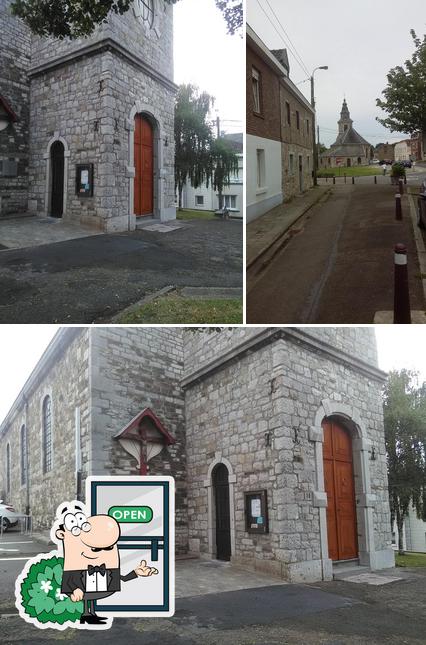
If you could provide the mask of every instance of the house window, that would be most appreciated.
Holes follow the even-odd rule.
[[[223,207],[236,209],[236,195],[223,195]]]
[[[198,206],[200,206],[204,205],[204,196],[196,196],[195,198],[197,207]]]
[[[291,115],[290,106],[289,102],[286,102],[286,113],[287,123],[290,127],[291,123]]]
[[[260,72],[256,68],[252,67],[252,77],[253,99],[253,103],[254,109],[253,107],[255,113],[260,114],[261,112],[261,99],[260,76]]]
[[[296,111],[296,125],[298,130],[300,130],[300,116],[299,111]]]
[[[307,134],[309,137],[310,131],[310,126],[309,119],[306,119],[306,128]]]
[[[290,174],[294,174],[294,154],[290,153],[289,158],[289,170]]]
[[[44,474],[52,470],[52,425],[51,402],[50,396],[46,396],[43,402],[42,415],[42,441],[43,463],[43,472]]]
[[[260,188],[265,185],[265,149],[257,149],[257,187]]]
[[[6,447],[6,492],[10,494],[11,488],[11,453],[10,444],[8,443]]]
[[[307,167],[309,171],[310,169],[310,156],[307,156]]]
[[[21,485],[25,485],[27,482],[27,466],[28,462],[27,455],[27,433],[25,423],[21,428],[20,438],[21,458]]]

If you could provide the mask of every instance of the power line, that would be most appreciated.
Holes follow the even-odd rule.
[[[280,38],[293,55],[296,61],[303,71],[305,73],[309,75],[309,73],[303,63],[303,61],[299,63],[297,56],[291,48],[287,44],[281,33],[280,33],[262,5],[260,4],[260,0],[257,0],[258,5]]]
[[[275,12],[269,1],[270,0],[265,0],[267,4],[271,10],[278,23],[280,26],[288,41],[296,53],[304,69],[308,75],[309,76],[310,76],[309,72],[306,67],[302,58],[299,54],[294,44],[291,40],[288,34],[284,28],[279,18]]]

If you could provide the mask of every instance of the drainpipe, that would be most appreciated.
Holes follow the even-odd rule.
[[[75,411],[75,487],[76,485],[75,494],[75,499],[81,500],[81,481],[82,477],[81,448],[81,423],[80,408],[76,406]]]
[[[25,415],[25,440],[26,444],[25,449],[25,454],[26,486],[26,494],[25,511],[25,515],[29,516],[31,511],[30,504],[30,477],[29,464],[28,435],[29,431],[28,426],[28,400],[25,394],[23,394],[24,405]]]

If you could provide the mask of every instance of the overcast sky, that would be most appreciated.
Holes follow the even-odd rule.
[[[231,36],[227,35],[226,23],[221,12],[217,8],[214,0],[182,0],[174,6],[175,62],[175,80],[176,84],[193,83],[216,98],[215,108],[218,112],[213,111],[212,118],[220,116],[224,131],[229,132],[242,132],[245,107],[244,39],[237,35]]]
[[[29,375],[59,327],[55,325],[0,325],[0,355],[2,359],[0,365],[0,422],[3,420]],[[420,380],[426,381],[426,330],[424,325],[413,325],[411,326],[376,326],[376,335],[378,343],[379,357],[379,366],[386,371],[405,368],[420,371]]]
[[[296,84],[308,77],[317,66],[328,65],[329,71],[318,70],[315,74],[317,110],[321,141],[330,146],[337,137],[337,123],[345,95],[356,130],[373,145],[383,141],[395,142],[404,138],[403,133],[391,133],[375,121],[376,116],[384,116],[376,103],[387,83],[387,74],[391,68],[404,63],[413,54],[414,46],[410,33],[412,27],[421,38],[426,30],[425,0],[411,0],[402,3],[398,0],[350,0],[346,2],[339,0],[296,0],[247,0],[247,22],[270,49],[288,48],[289,53],[291,78]],[[299,66],[289,48],[289,38],[293,44],[307,69],[308,74]],[[297,86],[310,100],[310,83],[303,83]],[[287,35],[283,34],[281,28],[270,7],[274,10]],[[278,32],[274,28],[267,16],[271,19]]]

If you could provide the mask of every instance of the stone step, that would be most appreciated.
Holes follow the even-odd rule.
[[[357,564],[352,563],[348,563],[345,565],[333,565],[333,580],[344,580],[350,577],[372,572],[369,567]]]

